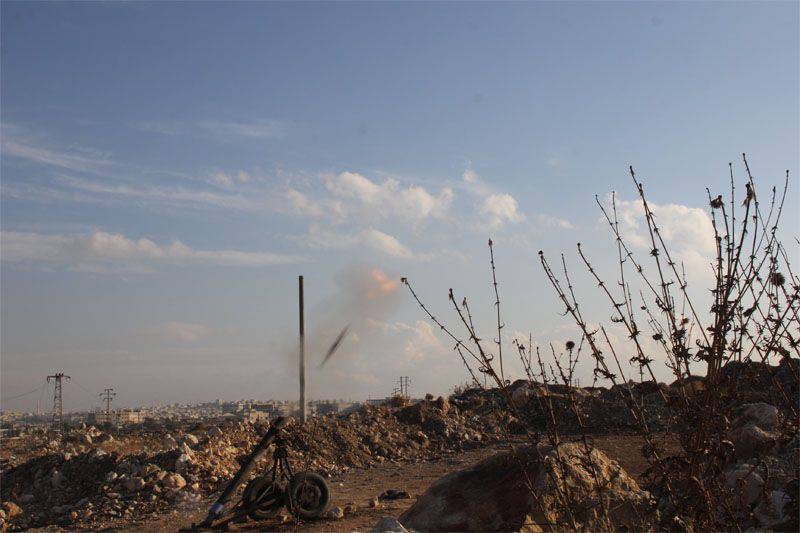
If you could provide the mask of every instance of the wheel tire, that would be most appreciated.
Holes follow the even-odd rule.
[[[254,520],[262,520],[270,518],[279,510],[282,504],[282,499],[281,495],[276,493],[275,488],[269,476],[261,476],[253,479],[248,483],[243,493],[242,499],[245,506],[249,506],[258,501],[259,505],[248,512],[248,516]],[[266,494],[269,490],[272,494]]]
[[[292,477],[289,484],[289,494],[291,495],[292,511],[297,517],[308,520],[315,519],[321,517],[328,505],[330,500],[330,493],[328,485],[323,477],[313,472],[301,472]]]

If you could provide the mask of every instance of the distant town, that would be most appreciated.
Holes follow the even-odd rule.
[[[253,422],[268,421],[278,416],[297,416],[300,411],[298,401],[286,401],[245,399],[237,401],[225,401],[219,400],[195,404],[181,404],[177,403],[144,408],[127,408],[107,410],[79,411],[63,414],[63,425],[68,426],[95,425],[125,426],[138,424],[216,420],[235,420]],[[0,427],[4,436],[12,436],[21,430],[31,428],[52,426],[54,422],[53,412],[29,412],[6,410],[0,412]],[[309,416],[324,416],[330,414],[347,414],[365,405],[381,405],[391,398],[382,398],[363,401],[321,400],[307,402],[307,412]]]

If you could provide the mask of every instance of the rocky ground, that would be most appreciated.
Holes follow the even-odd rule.
[[[73,431],[59,440],[45,442],[38,454],[29,450],[27,460],[21,461],[19,455],[9,459],[9,467],[2,472],[3,524],[13,530],[55,525],[74,528],[99,528],[121,519],[132,521],[165,513],[176,508],[190,508],[222,489],[239,467],[241,462],[266,430],[266,426],[238,422],[208,427],[202,425],[182,434],[165,433],[144,438],[140,435],[112,438],[94,428]],[[365,468],[386,463],[398,463],[437,459],[444,455],[483,446],[500,438],[499,426],[488,418],[461,412],[444,398],[411,405],[367,407],[345,416],[329,416],[312,420],[304,426],[293,425],[287,430],[290,458],[294,464],[330,477],[343,474],[354,468]],[[138,442],[138,449],[130,450],[130,440]],[[41,437],[34,437],[33,447]]]
[[[398,517],[416,502],[431,484],[448,473],[465,468],[495,454],[505,452],[512,446],[521,446],[523,442],[499,442],[455,453],[447,453],[438,459],[399,463],[388,462],[365,469],[358,467],[329,479],[332,492],[331,509],[339,508],[345,511],[342,518],[303,523],[292,519],[283,520],[280,516],[268,521],[251,521],[233,526],[237,530],[251,531],[258,530],[293,531],[297,530],[320,531],[368,531],[385,516]],[[647,467],[647,462],[641,454],[642,439],[635,435],[606,435],[594,437],[593,443],[620,462],[631,475],[640,476]],[[127,526],[131,529],[163,532],[176,530],[176,523],[181,527],[187,527],[203,519],[207,510],[207,504],[197,508]],[[410,497],[390,500],[379,500],[375,506],[373,501],[389,489],[406,492]],[[669,442],[670,449],[677,450],[677,443]]]
[[[400,400],[390,406],[366,407],[347,415],[327,416],[287,428],[288,446],[295,469],[315,470],[331,480],[335,497],[328,517],[343,528],[365,526],[359,520],[390,514],[424,530],[426,507],[452,500],[447,483],[435,483],[437,493],[422,492],[438,476],[484,458],[510,442],[530,442],[530,433],[544,429],[544,397],[559,415],[559,431],[567,441],[577,439],[577,424],[567,404],[578,401],[589,422],[587,429],[598,448],[596,459],[612,484],[620,480],[621,501],[639,513],[649,507],[666,516],[671,511],[657,480],[643,474],[642,439],[633,435],[636,428],[623,396],[632,395],[643,406],[661,445],[669,455],[678,452],[676,437],[658,431],[667,426],[667,405],[683,388],[652,383],[612,389],[547,386],[517,382],[508,391],[517,409],[508,410],[507,396],[496,390],[468,390],[447,399],[431,397],[411,406]],[[201,519],[214,496],[219,493],[266,430],[266,426],[239,422],[200,423],[167,431],[144,427],[112,436],[93,427],[73,430],[58,440],[33,434],[3,445],[1,525],[4,530],[59,527],[71,529],[133,528],[172,529]],[[775,407],[761,400],[771,399],[755,389],[738,408],[727,434],[731,455],[719,477],[743,511],[743,520],[754,527],[783,526],[797,505],[798,441],[780,431],[787,421]],[[511,517],[499,528],[522,527],[531,516],[548,516],[554,509],[527,502],[522,514]],[[585,484],[586,476],[578,450],[563,448],[564,456],[574,458],[564,473],[569,483]],[[510,462],[497,458],[465,475],[468,479],[491,480],[490,472],[520,463],[517,456]],[[492,489],[499,495],[504,491],[520,491],[518,484],[506,481],[520,477],[512,468]],[[388,488],[410,492],[409,500],[374,500]],[[301,528],[292,518],[288,523],[273,522],[263,527]],[[478,529],[498,528],[496,523],[470,525]],[[541,450],[535,452],[546,457],[560,450]],[[538,490],[549,491],[543,476]],[[478,482],[474,494],[482,494],[483,483]],[[327,524],[321,529],[340,529]]]
[[[239,467],[241,461],[266,430],[266,426],[234,422],[217,425],[200,424],[172,432],[143,429],[113,436],[92,427],[74,430],[57,439],[43,435],[33,435],[4,447],[5,466],[2,475],[3,524],[13,530],[54,525],[76,528],[97,528],[118,520],[136,520],[194,506],[209,496],[221,490]],[[468,391],[449,399],[429,399],[409,406],[401,401],[392,405],[364,408],[344,416],[332,415],[312,420],[304,426],[293,425],[288,432],[290,459],[298,465],[330,477],[344,474],[354,468],[365,468],[382,464],[436,460],[448,454],[485,446],[505,437],[507,428],[515,423],[514,417],[505,414],[503,397],[495,391]]]

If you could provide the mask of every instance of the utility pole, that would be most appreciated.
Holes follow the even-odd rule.
[[[299,276],[299,364],[300,414],[302,422],[306,422],[307,418],[306,391],[305,388],[305,348],[304,313],[304,298],[303,275]]]
[[[102,400],[106,402],[106,422],[111,424],[111,403],[116,394],[113,388],[106,388],[103,393],[98,394]]]
[[[54,388],[53,415],[52,424],[55,429],[60,432],[63,428],[63,406],[62,383],[63,378],[70,381],[71,377],[66,375],[62,372],[58,372],[53,375],[48,375],[47,380],[48,384],[52,379],[55,383]]]

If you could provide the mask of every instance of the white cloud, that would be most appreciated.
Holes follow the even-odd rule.
[[[184,207],[210,206],[251,211],[261,210],[269,206],[270,195],[268,191],[259,191],[254,195],[252,191],[246,196],[231,192],[220,192],[218,187],[230,187],[236,184],[249,184],[253,177],[243,169],[233,173],[219,171],[195,181],[191,186],[157,185],[140,184],[140,179],[133,180],[121,170],[122,166],[113,160],[109,154],[86,148],[74,148],[69,151],[59,151],[33,144],[19,134],[19,129],[12,126],[3,125],[2,148],[3,157],[19,158],[41,165],[48,165],[77,173],[99,175],[103,179],[58,175],[52,179],[55,186],[35,186],[28,183],[3,183],[3,194],[36,201],[49,201],[56,198],[64,200],[81,201],[106,200],[107,197],[143,199]],[[208,188],[207,182],[217,186],[212,190]],[[201,188],[197,186],[197,181],[206,182]]]
[[[315,217],[319,217],[323,214],[323,210],[319,203],[312,200],[305,194],[293,188],[289,188],[286,192],[286,196],[294,210],[299,214]]]
[[[222,186],[229,187],[233,185],[234,181],[233,177],[226,173],[221,171],[213,173],[211,177],[211,181],[217,184]]]
[[[659,230],[674,259],[683,262],[690,276],[705,278],[711,274],[710,264],[715,254],[715,248],[713,225],[709,214],[703,209],[677,204],[666,204],[662,205],[649,203]],[[632,245],[647,251],[652,247],[645,219],[643,206],[639,200],[617,200],[617,211],[622,235]]]
[[[221,171],[214,172],[211,176],[211,182],[226,187],[230,187],[238,183],[248,183],[251,179],[250,174],[243,170],[241,170],[235,173],[228,173]]]
[[[393,236],[371,228],[362,232],[362,240],[366,245],[371,247],[390,256],[398,258],[409,259],[414,258],[414,254],[407,247],[400,243],[398,239]]]
[[[245,195],[238,193],[169,186],[136,186],[119,183],[109,183],[93,180],[69,177],[63,177],[59,181],[72,189],[93,195],[140,199],[185,207],[212,206],[220,208],[248,211],[257,211],[266,207],[266,199],[262,202],[252,195]]]
[[[536,220],[542,225],[546,227],[554,228],[573,229],[574,227],[572,223],[568,220],[555,217],[545,214],[540,213],[536,215]]]
[[[484,216],[490,229],[496,229],[501,227],[507,222],[515,223],[523,221],[526,217],[518,210],[518,204],[515,198],[509,194],[492,194],[484,200],[479,212]]]
[[[357,245],[361,242],[359,236],[340,233],[327,229],[317,224],[312,224],[309,228],[308,233],[304,236],[297,239],[302,243],[315,248],[320,248],[343,249],[352,247]]]
[[[187,342],[195,342],[204,338],[210,334],[210,330],[207,326],[200,324],[173,322],[169,322],[149,329],[144,333],[148,336],[161,340]]]
[[[318,248],[343,249],[352,248],[358,246],[366,246],[389,256],[400,259],[407,259],[426,260],[431,257],[427,254],[415,253],[401,242],[394,236],[373,228],[367,228],[356,234],[337,233],[315,224],[310,227],[307,235],[297,239],[307,245]]]
[[[3,155],[22,159],[37,163],[76,171],[96,173],[112,163],[108,155],[89,150],[74,150],[70,153],[57,151],[8,138],[4,131],[4,139],[2,143],[2,151]]]
[[[387,322],[368,318],[367,323],[368,327],[379,332],[384,335],[403,335],[403,352],[405,356],[413,361],[418,361],[425,358],[432,359],[440,356],[449,351],[439,338],[431,324],[424,320],[418,320],[412,325],[401,322]]]
[[[285,122],[276,120],[237,121],[199,120],[194,122],[180,121],[148,121],[136,122],[130,126],[139,130],[173,136],[195,132],[207,133],[222,139],[244,138],[265,139],[275,139],[284,137],[288,128]]]
[[[182,121],[165,121],[142,121],[131,124],[131,127],[143,131],[157,133],[164,135],[177,135],[185,133],[188,131],[188,124]]]
[[[59,235],[4,231],[0,233],[1,257],[3,262],[34,266],[63,266],[75,270],[102,271],[105,265],[122,264],[135,268],[157,263],[181,264],[192,263],[201,263],[232,266],[256,267],[304,261],[301,257],[265,252],[250,252],[231,250],[197,250],[177,240],[167,245],[160,245],[147,238],[131,239],[119,234],[96,231],[87,235]]]
[[[233,137],[240,137],[260,139],[274,139],[283,137],[286,132],[286,126],[283,122],[275,120],[262,120],[247,122],[204,120],[195,123],[196,128],[207,131],[217,136],[226,138]]]
[[[710,216],[704,209],[690,207],[678,204],[667,204],[661,205],[649,203],[662,236],[667,243],[673,243],[682,248],[686,248],[705,253],[713,253],[715,249],[713,226]],[[617,200],[617,211],[622,230],[626,232],[626,236],[636,245],[649,248],[650,243],[645,220],[643,206],[639,200]]]
[[[390,178],[381,183],[377,183],[360,174],[351,172],[343,172],[337,175],[325,177],[326,188],[336,197],[349,200],[354,208],[375,216],[383,217],[394,215],[417,221],[429,218],[444,218],[453,200],[453,190],[448,187],[441,190],[437,195],[433,195],[424,188],[418,185],[402,186],[399,181]]]
[[[199,208],[210,206],[226,209],[253,212],[295,213],[305,216],[343,219],[349,217],[380,219],[398,217],[417,223],[430,218],[442,219],[446,217],[454,196],[452,188],[444,187],[436,193],[416,184],[406,184],[392,178],[377,182],[355,172],[345,172],[332,176],[322,176],[325,189],[307,192],[291,186],[280,191],[242,170],[233,172],[218,170],[198,178],[161,172],[157,175],[181,179],[181,183],[150,182],[140,179],[141,170],[136,170],[136,179],[131,179],[131,172],[105,154],[84,149],[61,152],[28,143],[13,126],[3,125],[3,157],[21,158],[42,165],[48,165],[78,173],[89,173],[103,178],[89,178],[79,175],[56,175],[50,184],[35,188],[28,184],[4,184],[3,193],[14,198],[47,201],[56,198],[76,202],[108,201],[110,197],[118,201],[139,200],[178,207]],[[275,121],[257,121],[251,123],[205,120],[193,122],[156,122],[136,124],[137,128],[168,134],[175,134],[193,131],[211,131],[233,136],[266,137],[277,135],[283,126]]]
[[[327,181],[328,188],[335,193],[344,196],[355,198],[369,204],[377,203],[380,199],[382,195],[382,188],[367,178],[357,173],[347,172],[343,172]]]
[[[469,194],[477,200],[476,208],[483,219],[481,230],[489,229],[494,230],[498,229],[507,223],[515,223],[524,221],[526,217],[519,209],[518,202],[511,194],[498,192],[490,186],[471,168],[467,168],[462,175],[463,187]]]
[[[411,336],[406,342],[404,346],[404,353],[410,359],[416,361],[423,359],[436,357],[441,355],[446,351],[445,347],[436,335],[434,330],[430,323],[422,320],[417,320],[413,327],[408,328],[411,332]]]
[[[480,178],[471,168],[467,168],[463,173],[462,178],[465,182],[470,183],[477,183]]]
[[[462,188],[478,201],[476,207],[483,220],[480,230],[496,230],[508,223],[519,223],[525,221],[527,217],[521,210],[515,197],[508,193],[500,192],[488,184],[471,168],[467,168],[462,175]],[[539,225],[550,228],[572,229],[573,225],[570,221],[542,213],[530,216]]]

